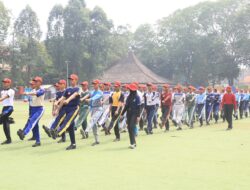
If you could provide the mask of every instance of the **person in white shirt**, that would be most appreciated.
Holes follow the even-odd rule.
[[[152,87],[153,85],[150,83],[147,84],[148,90],[145,94],[144,96],[145,98],[145,107],[147,114],[147,122],[148,120],[147,128],[144,129],[147,135],[148,134],[153,134],[153,131],[152,126],[154,114],[155,114],[156,104],[155,97],[156,99],[156,94],[157,93],[153,92]]]
[[[31,92],[27,93],[24,94],[30,96],[31,96],[30,107],[30,113],[29,118],[23,130],[19,129],[17,132],[17,134],[22,141],[26,136],[27,136],[30,131],[33,131],[33,134],[36,140],[36,143],[31,147],[36,147],[41,146],[40,140],[39,125],[38,123],[42,116],[44,112],[44,106],[43,106],[45,94],[45,90],[41,88],[41,87],[43,80],[42,78],[37,76],[33,79],[34,83],[34,88]]]
[[[14,90],[10,88],[12,83],[11,79],[7,78],[6,77],[3,81],[2,79],[3,88],[5,88],[1,91],[1,95],[0,102],[2,102],[3,108],[2,107],[2,112],[0,116],[0,123],[4,124],[3,125],[4,132],[6,137],[6,141],[3,142],[2,145],[9,144],[12,142],[10,132],[10,124],[9,117],[12,113],[13,111],[13,107],[15,91]]]
[[[182,129],[181,127],[182,123],[182,119],[185,109],[185,95],[186,94],[182,93],[182,90],[180,86],[177,86],[176,88],[177,92],[174,93],[172,99],[173,108],[172,110],[173,116],[173,120],[176,126],[177,128],[178,126],[177,130],[181,130]]]

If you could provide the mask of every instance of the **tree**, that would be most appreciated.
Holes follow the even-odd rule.
[[[70,63],[69,68],[70,72],[76,73],[80,75],[82,79],[83,78],[86,78],[86,72],[84,72],[84,70],[83,66],[86,60],[89,59],[90,55],[88,53],[87,42],[89,34],[89,28],[90,22],[89,15],[89,11],[86,7],[85,1],[81,0],[70,0],[64,11],[64,40],[65,56],[68,62]]]
[[[2,45],[7,36],[8,28],[10,24],[10,20],[9,11],[5,8],[4,4],[0,1],[0,45]]]
[[[65,56],[64,45],[64,16],[64,8],[60,5],[55,5],[52,9],[49,16],[47,24],[48,28],[48,31],[45,43],[47,48],[47,50],[52,59],[54,68],[54,72],[58,74],[58,78],[65,76],[66,72]]]

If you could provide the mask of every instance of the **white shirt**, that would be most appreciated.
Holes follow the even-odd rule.
[[[37,89],[39,90],[34,89],[30,92],[38,94],[35,96],[31,96],[30,106],[33,107],[38,107],[43,106],[45,94],[45,90],[43,89]]]
[[[174,93],[172,97],[173,105],[184,105],[185,99],[185,94],[183,93]]]
[[[137,93],[140,99],[140,103],[143,104],[144,104],[145,100],[144,102],[144,93],[138,90],[137,89]]]
[[[145,102],[147,106],[151,106],[156,105],[156,100],[155,102],[156,97],[156,93],[154,92],[148,92],[145,94],[146,100],[146,102]]]
[[[13,89],[10,89],[6,90],[2,90],[1,93],[1,98],[8,96],[8,98],[4,100],[3,100],[2,104],[4,105],[2,106],[13,106],[14,102],[14,98],[15,92]]]

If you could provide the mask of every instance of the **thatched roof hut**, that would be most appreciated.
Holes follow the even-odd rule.
[[[112,67],[105,71],[104,72],[100,79],[101,79],[101,81],[109,82],[120,81],[123,83],[139,82],[140,83],[148,83],[150,82],[155,84],[170,83],[168,80],[155,74],[148,68],[140,62],[133,52],[129,52],[127,56],[119,62]]]

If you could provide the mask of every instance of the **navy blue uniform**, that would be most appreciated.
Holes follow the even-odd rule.
[[[206,121],[208,125],[211,117],[211,115],[214,103],[214,94],[212,93],[208,93],[206,97],[206,110],[205,108],[206,114]]]
[[[57,130],[60,137],[67,129],[69,132],[71,142],[71,144],[75,144],[75,140],[74,125],[75,125],[74,121],[77,116],[79,110],[80,96],[81,95],[78,95],[66,105],[64,107],[65,113],[65,117],[62,123]],[[63,98],[64,96],[66,100],[72,95],[75,93],[79,93],[80,89],[77,87],[71,87],[66,89],[63,95]]]
[[[219,118],[219,114],[220,102],[220,94],[218,93],[214,93],[214,99],[213,110],[213,114],[215,121],[216,122],[217,122]]]

